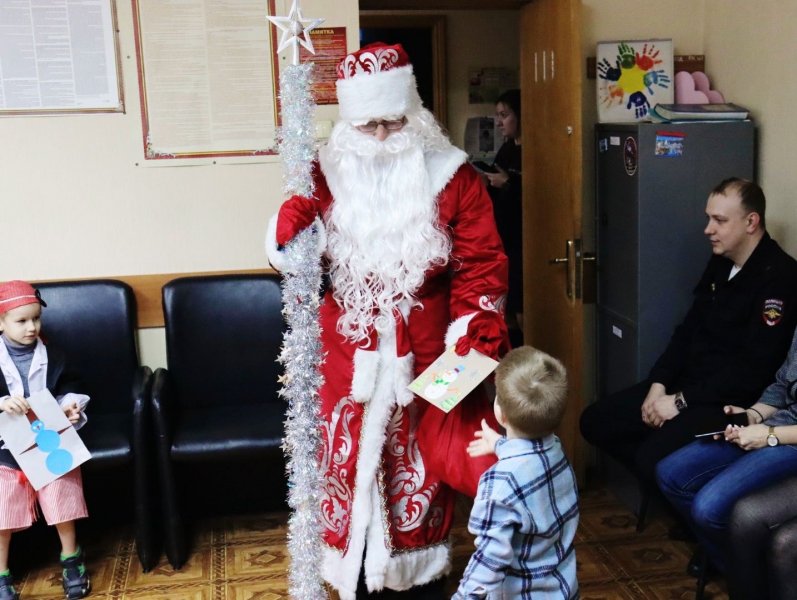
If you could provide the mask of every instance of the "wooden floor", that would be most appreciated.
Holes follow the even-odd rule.
[[[127,528],[92,528],[87,522],[82,531],[82,542],[86,550],[93,584],[92,598],[155,600],[276,600],[288,598],[285,574],[288,562],[285,544],[286,513],[265,514],[208,519],[197,522],[193,555],[180,571],[172,570],[164,560],[151,572],[143,573],[135,555],[131,533]],[[603,487],[581,494],[581,517],[577,541],[578,574],[582,599],[694,599],[695,580],[685,574],[685,567],[693,549],[690,543],[670,540],[667,535],[670,522],[665,515],[655,514],[643,532],[635,532],[636,519],[633,514]],[[37,565],[16,572],[17,586],[23,599],[49,600],[63,597],[56,562],[37,561]],[[454,546],[453,568],[448,587],[453,591],[471,553],[473,541],[466,529],[467,507],[464,500],[452,534]],[[716,577],[707,587],[705,599],[727,599],[724,582]]]

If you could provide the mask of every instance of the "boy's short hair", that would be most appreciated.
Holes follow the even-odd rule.
[[[544,352],[530,346],[521,346],[510,351],[501,361],[496,370],[495,382],[497,395],[496,400],[500,407],[504,417],[513,429],[531,438],[552,432],[560,423],[566,407],[567,387],[567,376],[565,367],[560,361]]]

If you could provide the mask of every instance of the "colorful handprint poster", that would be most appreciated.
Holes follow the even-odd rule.
[[[54,397],[46,389],[28,398],[30,409],[26,415],[16,415],[4,412],[0,413],[0,435],[2,441],[12,454],[34,489],[37,490],[90,459],[91,455]]]
[[[659,103],[666,104],[672,103],[674,99],[674,69],[672,40],[666,39],[653,40],[600,42],[597,49],[596,70],[598,114],[599,122],[632,122],[649,120],[652,107]]]
[[[453,346],[437,358],[425,371],[409,384],[408,388],[415,393],[445,412],[449,412],[453,408],[497,367],[498,362],[472,349],[465,357],[457,355]]]

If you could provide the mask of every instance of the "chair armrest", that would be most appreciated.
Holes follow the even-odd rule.
[[[167,369],[159,368],[154,372],[151,399],[152,420],[157,464],[159,476],[161,498],[161,509],[164,531],[164,548],[169,561],[175,569],[179,569],[186,561],[188,554],[182,516],[179,504],[179,497],[171,457],[171,452],[174,423],[174,405],[171,381]]]
[[[142,365],[136,371],[132,388],[133,404],[133,432],[132,439],[135,500],[134,506],[136,525],[136,550],[144,573],[150,570],[158,563],[160,546],[159,535],[154,526],[157,510],[155,499],[157,486],[155,482],[156,467],[154,462],[151,411],[151,396],[154,377],[151,368]]]
[[[135,372],[132,390],[133,411],[132,418],[133,428],[132,443],[134,460],[143,464],[148,464],[152,432],[150,411],[153,377],[152,370],[146,366],[141,366]]]
[[[134,429],[138,426],[145,423],[148,416],[153,374],[151,369],[146,366],[140,366],[135,370],[131,395],[132,393],[133,415]]]
[[[174,413],[172,388],[168,371],[164,368],[158,368],[154,373],[152,381],[151,398],[152,420],[157,447],[164,447],[168,455],[170,449],[173,432],[173,425]]]

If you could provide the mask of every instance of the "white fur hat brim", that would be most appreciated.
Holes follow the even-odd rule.
[[[362,122],[387,117],[397,117],[413,113],[422,106],[417,90],[416,82],[411,64],[389,70],[373,73],[361,73],[349,79],[339,79],[336,83],[340,117],[346,122]]]

